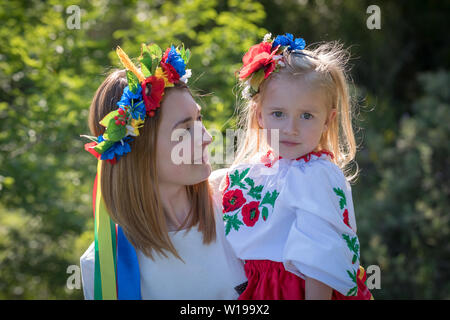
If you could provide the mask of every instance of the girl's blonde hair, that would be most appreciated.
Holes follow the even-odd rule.
[[[155,251],[166,257],[168,252],[181,259],[170,239],[158,187],[158,182],[156,162],[156,144],[158,130],[164,105],[162,105],[161,110],[152,117],[147,117],[144,125],[139,131],[140,135],[133,140],[130,144],[132,151],[123,157],[114,165],[104,160],[102,165],[101,186],[102,194],[111,219],[122,227],[128,239],[136,249],[140,249],[146,256],[152,258]],[[118,70],[111,73],[99,87],[90,106],[89,121],[90,130],[93,135],[98,136],[104,133],[105,128],[99,124],[103,117],[117,108],[116,104],[120,99],[127,82],[125,70]],[[198,184],[186,187],[189,199],[192,204],[191,211],[182,227],[187,225],[189,228],[198,224],[199,231],[203,233],[203,243],[210,243],[216,239],[216,230],[212,197],[208,181],[206,180]],[[165,89],[165,98],[172,90],[189,90],[187,86],[177,83],[175,87]]]
[[[357,147],[352,126],[352,105],[349,90],[346,66],[349,58],[348,52],[342,48],[342,45],[336,42],[330,42],[300,51],[283,51],[283,59],[285,66],[280,68],[279,72],[273,72],[260,86],[258,93],[244,101],[240,119],[240,126],[244,131],[242,139],[238,146],[236,158],[234,164],[246,162],[260,150],[264,150],[267,146],[260,138],[260,128],[257,118],[257,112],[260,107],[267,86],[273,78],[288,76],[300,77],[313,86],[323,91],[327,99],[328,113],[334,108],[338,113],[322,136],[317,149],[331,151],[334,155],[333,162],[341,168],[349,181],[353,180],[358,175],[358,170],[352,173],[348,167],[355,157]]]

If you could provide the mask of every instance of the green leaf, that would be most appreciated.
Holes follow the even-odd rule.
[[[250,84],[252,88],[256,91],[258,91],[259,90],[259,86],[264,79],[265,74],[264,72],[264,68],[262,68],[255,73],[254,73],[250,80]]]
[[[105,140],[95,146],[94,149],[94,150],[100,154],[104,153],[105,151],[111,147],[114,143],[113,141]]]
[[[99,123],[104,127],[108,127],[110,122],[114,117],[119,115],[118,110],[114,110],[107,114]]]
[[[346,205],[346,198],[345,194],[343,190],[339,188],[333,188],[333,190],[336,194],[337,195],[341,198],[339,204],[340,202],[340,209],[343,209]]]
[[[148,48],[148,52],[150,53],[151,57],[155,59],[159,59],[160,60],[162,56],[162,51],[160,47],[156,44],[152,44],[148,46],[145,47]]]
[[[247,189],[247,188],[243,183],[242,181],[248,172],[249,172],[250,168],[247,168],[247,169],[240,173],[236,170],[231,174],[229,175],[230,179],[230,187],[228,188],[231,188],[236,185],[243,189]]]
[[[225,232],[227,236],[230,231],[231,231],[231,228],[235,229],[237,231],[239,230],[239,226],[244,224],[238,219],[237,213],[232,216],[225,215],[223,216],[223,220],[226,221]]]
[[[121,139],[125,137],[127,131],[126,126],[120,125],[115,124],[115,120],[114,119],[115,118],[111,119],[104,134],[103,135],[104,139],[107,140],[115,142],[120,141]]]
[[[267,207],[263,207],[262,212],[263,220],[265,221],[267,219],[268,215],[269,211],[268,213],[268,209]]]
[[[347,296],[356,296],[358,288],[357,287],[356,285],[355,287],[354,287],[348,291]]]
[[[357,283],[356,276],[356,271],[353,270],[353,273],[348,270],[347,271],[346,269],[347,273],[352,280],[355,284]]]
[[[255,188],[254,183],[254,182],[251,178],[247,177],[244,181],[249,185],[251,189],[250,190],[248,193],[248,194],[257,200],[261,199],[261,193],[263,189],[263,185],[256,186]]]
[[[133,93],[137,93],[138,87],[140,85],[137,76],[132,72],[128,70],[126,71],[128,84],[130,91],[132,91]]]
[[[141,55],[139,59],[141,66],[141,71],[146,78],[152,75],[152,57],[150,52],[145,44],[143,44],[142,47]]]
[[[270,204],[273,208],[275,203],[275,202],[279,194],[277,191],[278,190],[273,190],[273,191],[271,194],[269,190],[266,194],[265,194],[263,199],[260,204],[260,206],[264,204]]]

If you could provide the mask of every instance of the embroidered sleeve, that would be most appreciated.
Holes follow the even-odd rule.
[[[224,188],[224,183],[227,178],[228,180],[227,172],[227,168],[222,168],[224,169],[218,169],[212,172],[208,179],[209,185],[210,185],[214,201],[217,206],[221,206],[222,198],[222,192]]]
[[[287,270],[303,278],[310,277],[322,282],[344,295],[353,296],[357,294],[357,272],[359,268],[359,242],[357,236],[350,187],[342,173],[335,165],[326,161],[317,161],[302,168],[296,167],[291,168],[283,193],[283,201],[288,201],[292,210],[295,214],[295,220],[290,230],[283,253],[283,262]]]

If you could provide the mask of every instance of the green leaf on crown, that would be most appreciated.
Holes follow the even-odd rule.
[[[95,146],[94,149],[94,150],[100,154],[102,154],[111,147],[114,143],[113,141],[105,140]]]
[[[146,78],[152,75],[152,69],[153,61],[152,54],[148,48],[145,44],[142,44],[141,51],[141,55],[139,59],[141,66],[141,70],[143,74]]]
[[[265,74],[264,72],[264,68],[262,68],[255,73],[254,73],[250,80],[250,84],[253,90],[258,91],[259,87],[259,86],[264,79]]]
[[[190,58],[191,54],[190,50],[184,48],[184,43],[182,47],[182,48],[179,49],[179,52],[181,57],[184,61],[187,66],[187,64]]]
[[[111,119],[114,119],[115,116],[119,116],[118,110],[114,110],[107,114],[99,123],[104,127],[108,127]]]
[[[122,125],[117,125],[113,117],[109,122],[106,130],[104,134],[103,135],[104,139],[107,140],[115,142],[119,141],[124,138],[127,132],[126,126]]]
[[[133,93],[137,93],[138,87],[140,85],[137,76],[132,72],[128,70],[126,71],[128,84],[130,91],[132,91]]]
[[[151,67],[151,74],[154,74],[157,67],[158,67],[162,57],[162,51],[160,47],[156,44],[152,44],[148,46],[146,46],[146,48],[150,55],[152,60]]]

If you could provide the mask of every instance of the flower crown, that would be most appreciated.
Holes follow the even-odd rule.
[[[305,41],[301,38],[294,38],[292,34],[287,33],[284,35],[277,35],[273,41],[271,38],[271,33],[265,35],[263,40],[260,44],[253,45],[243,57],[243,65],[239,73],[239,78],[245,85],[242,93],[244,98],[250,98],[259,92],[259,88],[264,79],[265,79],[273,72],[278,72],[280,67],[284,67],[283,56],[282,54],[284,50],[293,51],[302,51],[305,47]]]
[[[105,116],[99,123],[106,128],[104,133],[98,137],[83,136],[93,141],[85,145],[85,150],[97,157],[97,159],[115,163],[125,154],[131,151],[129,142],[133,141],[133,137],[139,136],[139,129],[144,125],[146,117],[153,117],[160,105],[164,92],[164,88],[173,87],[175,83],[181,82],[186,83],[191,74],[191,70],[185,68],[190,58],[190,50],[184,48],[184,44],[181,48],[169,47],[163,54],[161,48],[155,44],[142,44],[139,60],[141,69],[138,69],[124,51],[118,45],[116,52],[126,70],[128,84],[124,89],[120,100],[117,104],[118,108]]]

